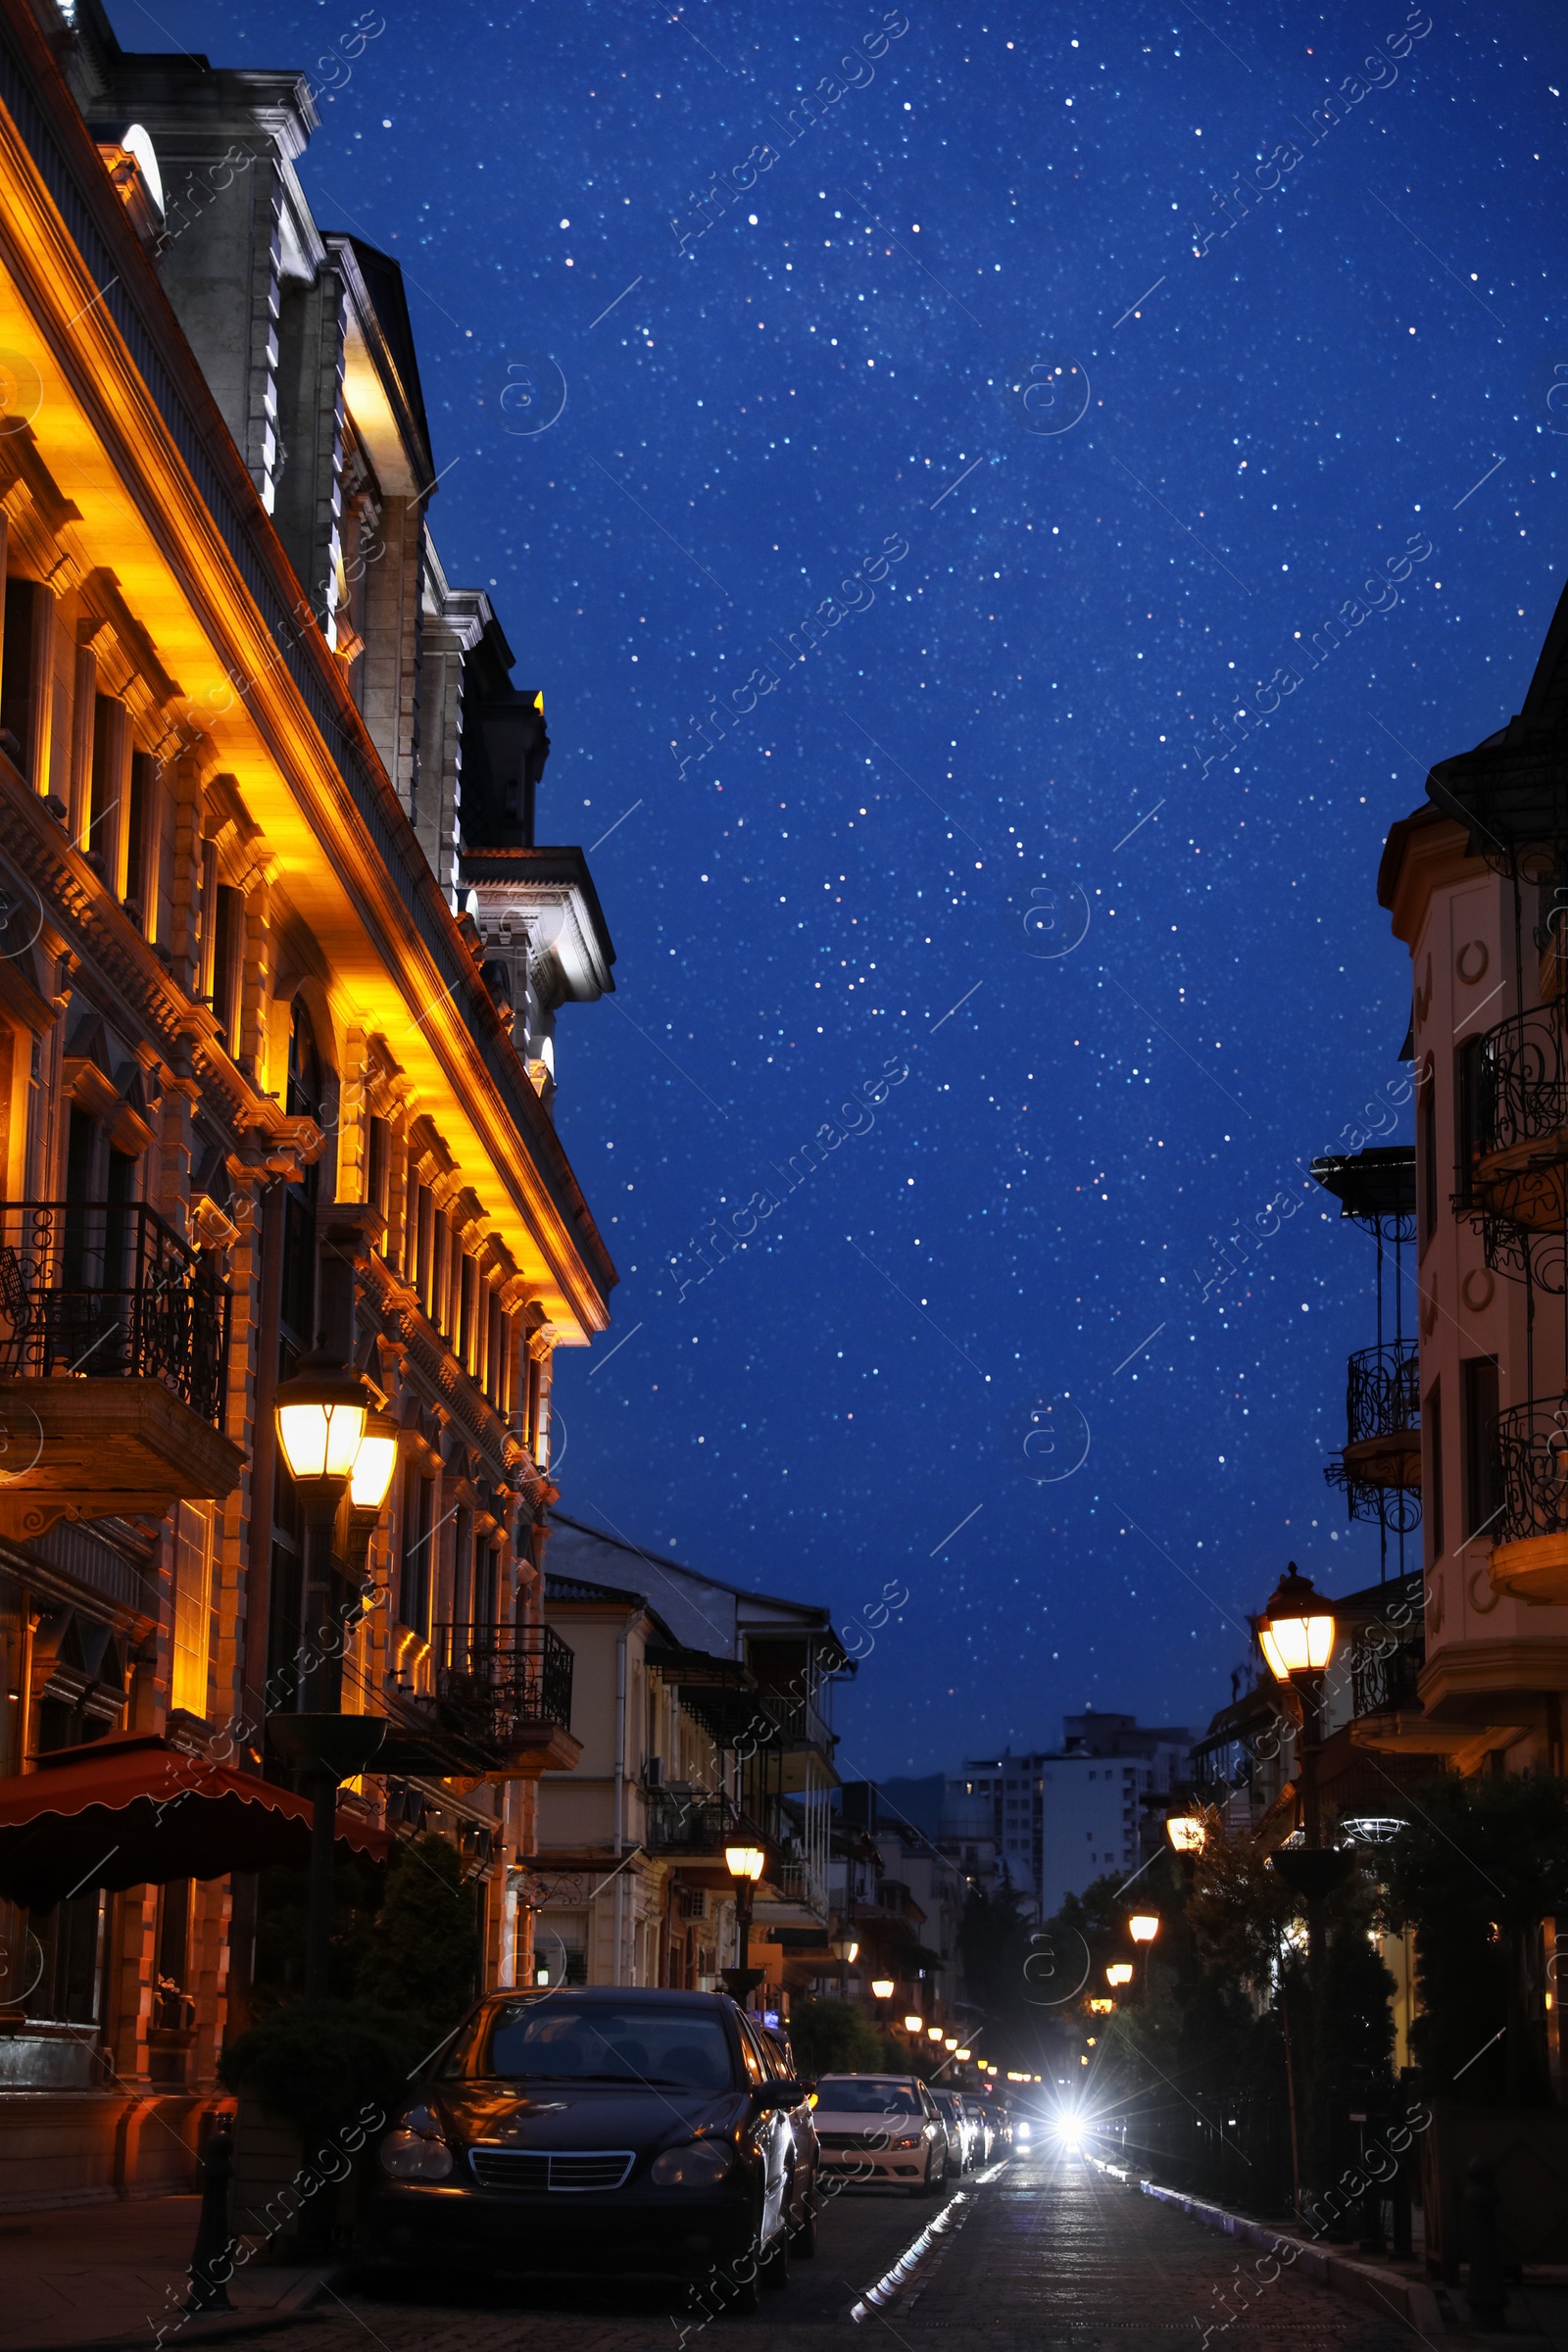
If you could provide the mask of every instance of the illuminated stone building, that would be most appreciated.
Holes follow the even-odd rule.
[[[610,988],[611,946],[578,851],[533,848],[533,805],[547,747],[541,697],[512,683],[510,651],[485,595],[449,587],[427,528],[435,472],[399,269],[360,239],[318,230],[294,172],[318,116],[306,76],[122,54],[96,5],[0,4],[0,540],[6,573],[0,720],[0,2204],[183,2182],[220,2050],[257,1983],[268,1862],[304,1862],[309,1826],[267,1721],[300,1703],[296,1659],[306,1614],[301,1505],[274,1437],[277,1385],[320,1340],[356,1370],[396,1433],[398,1464],[380,1516],[340,1536],[332,1561],[330,1676],[341,1711],[389,1719],[374,1770],[342,1789],[339,1847],[377,1859],[412,1826],[445,1834],[467,1861],[491,1984],[530,1966],[514,1862],[536,1846],[536,1776],[572,1765],[570,1651],[542,1620],[552,1354],[604,1329],[614,1272],[551,1120],[556,1006]],[[458,867],[495,848],[506,875],[487,945]]]

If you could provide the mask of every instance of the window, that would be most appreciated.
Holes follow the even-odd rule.
[[[428,1187],[416,1180],[415,1188],[414,1241],[415,1245],[415,1289],[427,1316],[433,1313],[431,1281],[434,1232],[434,1201]]]
[[[219,882],[213,892],[213,956],[210,992],[214,1015],[219,1023],[224,1045],[232,1058],[239,1052],[242,992],[245,895],[238,888]]]
[[[1444,1465],[1441,1381],[1434,1381],[1423,1410],[1423,1435],[1425,1446],[1425,1460],[1423,1468],[1423,1495],[1432,1545],[1429,1566],[1441,1558],[1446,1548],[1444,1506]]]
[[[460,1504],[455,1513],[454,1573],[452,1615],[454,1622],[461,1624],[470,1622],[473,1593],[473,1531],[471,1510]]]
[[[1469,1202],[1475,1163],[1479,1153],[1482,1135],[1486,1067],[1483,1036],[1469,1037],[1454,1051],[1455,1099],[1454,1107],[1455,1128],[1456,1193],[1461,1202]]]
[[[181,1500],[175,1504],[173,1574],[173,1632],[171,1705],[203,1719],[207,1717],[213,1531],[212,1506]]]
[[[1429,1056],[1421,1074],[1417,1099],[1418,1158],[1418,1252],[1423,1255],[1436,1228],[1438,1201],[1438,1160],[1435,1093],[1435,1065]]]
[[[477,1264],[471,1256],[464,1255],[461,1266],[458,1330],[456,1351],[465,1368],[471,1374],[474,1369],[474,1345],[475,1341],[478,1272]]]
[[[1466,1359],[1461,1366],[1463,1387],[1464,1524],[1466,1539],[1479,1536],[1497,1515],[1503,1500],[1500,1452],[1497,1428],[1499,1396],[1497,1358],[1489,1356]]]
[[[402,1554],[399,1606],[400,1623],[428,1640],[430,1622],[430,1558],[435,1485],[411,1459],[406,1469],[402,1520]]]
[[[135,908],[143,931],[151,938],[155,909],[150,904],[150,895],[156,888],[158,845],[152,834],[156,798],[153,760],[147,754],[133,753],[130,763],[130,777],[125,836],[126,846],[124,901]]]
[[[0,726],[13,737],[15,748],[4,747],[24,775],[39,790],[45,789],[39,754],[47,750],[48,710],[39,687],[49,674],[46,667],[53,617],[53,595],[45,585],[24,579],[8,579],[5,586],[3,664],[0,668]]]
[[[497,1621],[498,1590],[498,1552],[490,1543],[483,1543],[476,1549],[473,1568],[473,1621],[477,1627],[494,1627]]]
[[[380,1214],[386,1223],[379,1248],[384,1258],[391,1253],[391,1240],[389,1210],[390,1191],[390,1152],[391,1137],[389,1124],[385,1119],[372,1115],[368,1122],[368,1200]]]

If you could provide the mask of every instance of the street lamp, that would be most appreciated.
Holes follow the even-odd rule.
[[[398,1456],[398,1426],[391,1414],[380,1409],[367,1413],[364,1431],[353,1464],[349,1489],[350,1507],[357,1513],[364,1511],[378,1516],[389,1492]]]
[[[1290,1684],[1298,1673],[1321,1674],[1330,1662],[1336,1634],[1336,1622],[1331,1608],[1316,1593],[1310,1580],[1301,1576],[1292,1561],[1258,1623],[1258,1639],[1266,1660],[1277,1681]]]
[[[1134,1970],[1131,1962],[1115,1962],[1107,1965],[1105,1971],[1106,1983],[1113,1986],[1124,1986],[1132,1981]]]
[[[1201,1815],[1168,1816],[1165,1826],[1170,1845],[1175,1852],[1183,1856],[1202,1852],[1206,1838],[1206,1825]]]
[[[923,2019],[919,2013],[906,2013],[904,2018],[904,2027],[906,2033],[912,2036],[920,2034],[923,2028]]]
[[[968,2047],[958,2046],[956,2051],[956,2055],[958,2062],[963,2063],[969,2062],[972,2057],[972,2052]]]
[[[941,2043],[944,2039],[943,2028],[939,2025],[932,2025],[927,2030],[928,2038],[934,2042]]]
[[[886,2001],[892,1998],[896,1989],[895,1980],[882,1977],[871,1980],[871,1990],[874,1998],[879,2001]]]
[[[1303,1846],[1270,1858],[1272,1866],[1305,1901],[1308,1927],[1308,1963],[1315,1977],[1322,1957],[1322,1901],[1351,1864],[1349,1851],[1322,1851],[1318,1776],[1323,1679],[1333,1651],[1337,1629],[1332,1607],[1291,1561],[1256,1627],[1260,1646],[1271,1671],[1288,1695],[1298,1745],[1298,1777]]]
[[[951,2053],[956,2053],[958,2048],[957,2036],[949,2036],[944,2038],[944,2047]]]
[[[737,1957],[735,1967],[725,1972],[728,1988],[734,1997],[741,2000],[760,1982],[765,1972],[753,1969],[750,1964],[750,1936],[754,1891],[764,1866],[765,1856],[762,1847],[750,1843],[736,1843],[725,1847],[726,1866],[735,1887]]]
[[[278,1443],[300,1498],[304,1523],[303,1583],[297,1706],[270,1718],[272,1742],[314,1789],[306,1981],[308,1998],[325,1998],[328,1994],[331,1889],[337,1786],[364,1769],[385,1739],[385,1720],[376,1716],[342,1716],[334,1702],[328,1642],[333,1524],[345,1493],[355,1485],[369,1408],[364,1382],[329,1351],[318,1348],[306,1353],[293,1376],[279,1386],[274,1403]],[[371,1526],[390,1483],[397,1440],[388,1453],[379,1428],[355,1501]]]
[[[1128,1931],[1133,1941],[1138,1944],[1152,1943],[1157,1936],[1161,1922],[1156,1914],[1133,1914],[1128,1921]]]

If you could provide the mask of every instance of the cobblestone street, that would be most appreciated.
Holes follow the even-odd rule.
[[[1390,2352],[1416,2339],[1401,2321],[1385,2321],[1285,2271],[1226,2331],[1226,2288],[1255,2253],[1075,2159],[1007,2162],[930,2209],[888,2193],[853,2191],[827,2208],[816,2261],[795,2264],[788,2288],[754,2318],[722,2318],[685,2335],[686,2344],[735,2334],[760,2352],[826,2340],[959,2347],[969,2340],[998,2348],[1105,2345],[1147,2352],[1208,2342],[1318,2352]],[[687,2320],[646,2289],[559,2289],[478,2293],[456,2306],[350,2290],[269,2341],[286,2352],[671,2352]],[[931,2222],[951,2216],[906,2284],[879,2310],[855,2321],[851,2310]]]

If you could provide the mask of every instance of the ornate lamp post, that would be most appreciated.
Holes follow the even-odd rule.
[[[1333,1652],[1337,1629],[1332,1607],[1291,1562],[1257,1625],[1260,1648],[1286,1699],[1295,1730],[1303,1848],[1276,1851],[1271,1864],[1307,1902],[1309,1964],[1315,1976],[1322,1954],[1322,1901],[1349,1866],[1349,1854],[1322,1848],[1318,1773],[1322,1737],[1321,1715],[1325,1673]]]
[[[736,1965],[725,1973],[727,1986],[733,1997],[741,2001],[760,1983],[765,1972],[752,1969],[749,1958],[750,1935],[755,1886],[761,1875],[765,1861],[764,1850],[753,1843],[728,1845],[725,1850],[726,1865],[735,1887],[736,1919]]]
[[[339,1782],[365,1769],[385,1737],[384,1718],[342,1715],[333,1705],[328,1642],[333,1527],[345,1493],[351,1492],[356,1518],[368,1517],[372,1528],[390,1484],[397,1446],[378,1432],[362,1475],[358,1464],[366,1437],[368,1396],[363,1382],[338,1360],[319,1348],[304,1356],[296,1374],[277,1391],[275,1411],[279,1445],[300,1496],[305,1534],[298,1708],[271,1717],[268,1727],[275,1748],[297,1767],[314,1796],[306,1979],[307,1998],[327,1996],[336,1791]]]

